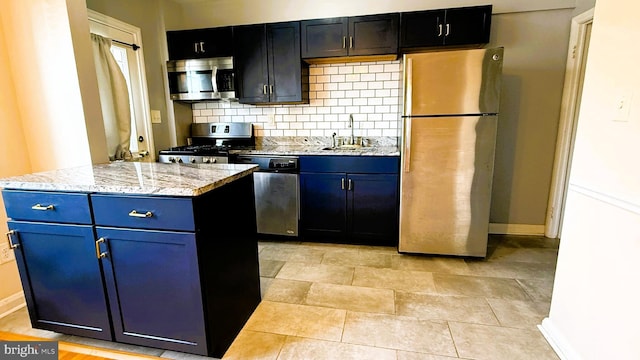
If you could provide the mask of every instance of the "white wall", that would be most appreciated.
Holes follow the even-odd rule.
[[[108,161],[106,149],[101,113],[94,110],[99,108],[99,98],[89,37],[85,3],[81,0],[4,0],[1,14],[10,65],[15,87],[17,105],[21,118],[26,142],[24,151],[28,154],[33,171],[41,171]]]
[[[640,24],[637,20],[640,3],[624,0],[610,0],[596,2],[590,49],[587,65],[567,202],[550,315],[543,323],[543,328],[569,359],[640,359],[640,345],[637,327],[640,322],[640,290],[637,279],[640,269],[640,170],[637,165],[640,148],[640,74],[638,70],[639,47],[630,45],[629,40],[640,38]],[[627,97],[628,115],[618,113],[619,100]]]

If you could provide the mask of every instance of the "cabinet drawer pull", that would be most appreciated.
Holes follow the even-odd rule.
[[[442,36],[443,34],[443,28],[442,24],[438,24],[438,37]]]
[[[42,211],[53,210],[54,208],[54,206],[52,205],[46,205],[46,206],[39,204],[37,204],[33,206],[32,205],[31,209],[36,210]]]
[[[95,243],[96,256],[98,260],[99,259],[106,257],[107,253],[108,252],[101,252],[100,249],[100,243],[104,243],[105,241],[105,239],[103,238],[99,238]]]
[[[344,190],[345,190],[345,179],[343,178],[341,178],[341,189]]]
[[[349,47],[350,49],[353,48],[353,36],[350,36],[349,41]]]
[[[352,184],[352,179],[349,179],[348,182],[348,190],[351,191],[353,189]]]
[[[199,53],[199,46],[197,45],[200,45],[196,42],[195,44],[194,42],[194,49],[195,53]]]
[[[270,85],[269,88],[269,94],[273,94],[273,85]]]
[[[132,210],[128,215],[132,217],[145,218],[149,218],[153,216],[153,213],[149,211],[148,211],[145,213],[139,213],[135,210]]]
[[[267,93],[267,85],[263,85],[263,94],[266,95]]]
[[[446,26],[446,31],[445,36],[449,36],[450,34],[450,30],[451,28],[449,23],[447,23]]]
[[[343,45],[342,47],[343,49],[346,48],[346,36],[343,36]]]
[[[12,242],[12,237],[16,232],[13,230],[11,230],[6,233],[6,234],[9,246],[11,249],[15,249],[20,245]]]

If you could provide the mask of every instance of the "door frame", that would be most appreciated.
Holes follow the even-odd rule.
[[[142,122],[144,134],[137,134],[145,136],[148,154],[146,157],[149,161],[156,161],[156,154],[153,135],[147,82],[141,32],[140,28],[87,8],[88,17],[90,24],[94,23],[104,28],[110,29],[107,37],[126,42],[130,42],[139,46],[134,52],[136,64],[138,71],[136,74],[131,74],[132,78],[135,78],[138,83],[139,88],[138,92],[132,83],[133,97],[139,97],[139,111],[136,111],[136,123]],[[118,39],[113,37],[122,33],[127,39]]]
[[[575,137],[575,131],[578,121],[582,83],[584,75],[581,69],[587,64],[585,55],[588,48],[587,28],[593,21],[594,10],[593,8],[573,17],[571,25],[570,37],[560,115],[553,170],[545,223],[545,237],[555,238],[560,236],[565,203],[567,186]]]

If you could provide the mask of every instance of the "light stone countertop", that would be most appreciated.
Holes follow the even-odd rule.
[[[160,196],[183,196],[188,197],[200,195],[250,174],[258,169],[257,165],[249,164],[168,164],[153,162],[117,162],[106,164],[92,165],[35,173],[0,179],[0,188],[23,190],[105,193]]]
[[[341,149],[323,150],[323,148],[327,146],[311,145],[270,145],[266,146],[256,146],[256,150],[233,150],[229,152],[233,154],[278,155],[341,155],[364,156],[399,156],[400,154],[399,148],[395,146],[385,146],[361,147],[354,149]]]

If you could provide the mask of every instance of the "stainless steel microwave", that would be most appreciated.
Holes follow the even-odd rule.
[[[236,98],[235,93],[235,79],[233,67],[233,57],[222,57],[218,58],[193,59],[185,60],[171,60],[167,62],[167,66],[170,96],[172,100],[196,101],[201,100],[233,100]]]

